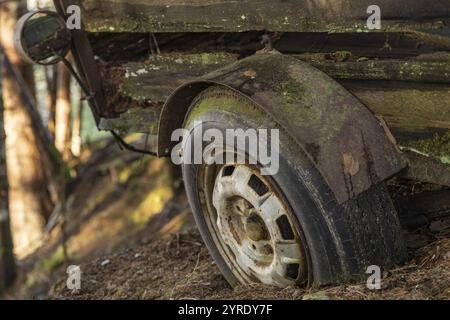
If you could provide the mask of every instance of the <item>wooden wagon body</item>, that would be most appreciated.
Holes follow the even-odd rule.
[[[123,133],[136,131],[157,134],[160,108],[177,87],[270,46],[283,54],[297,58],[317,68],[336,80],[385,123],[402,149],[415,152],[444,164],[449,162],[450,96],[450,0],[425,1],[419,0],[383,0],[376,2],[381,10],[381,30],[369,30],[367,25],[372,1],[339,0],[335,1],[313,0],[244,0],[240,1],[214,0],[158,0],[154,1],[136,0],[83,0],[79,1],[56,1],[65,6],[76,3],[82,7],[82,20],[88,34],[94,52],[105,65],[102,69],[107,102],[102,108],[100,126],[106,130],[117,130]],[[443,175],[441,166],[432,179],[419,170],[414,174],[422,179],[448,183],[449,175]]]

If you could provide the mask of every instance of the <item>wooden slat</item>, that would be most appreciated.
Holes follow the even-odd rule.
[[[350,56],[346,57],[346,51],[339,56],[335,56],[328,59],[324,58],[325,54],[316,54],[294,55],[303,61],[307,62],[318,68],[330,76],[336,79],[357,80],[402,81],[428,83],[445,83],[450,84],[450,53],[442,53],[446,60],[424,61],[415,59],[403,60],[384,60],[368,59],[355,61],[355,58]],[[345,61],[348,58],[353,61]],[[342,59],[343,61],[335,61]]]
[[[391,82],[368,81],[364,82],[360,81],[343,81],[342,83],[346,88],[363,102],[375,114],[383,117],[389,127],[400,142],[405,142],[422,138],[428,138],[434,135],[450,129],[450,90],[448,85],[438,85]]]
[[[115,131],[121,134],[134,133],[148,133],[156,136],[160,110],[160,107],[175,89],[185,83],[238,60],[236,55],[225,53],[214,53],[192,54],[171,53],[162,55],[153,56],[145,62],[129,63],[114,69],[113,74],[123,74],[117,89],[120,94],[120,98],[128,102],[128,110],[114,118],[102,118],[99,125],[101,130],[110,131]],[[109,103],[110,113],[117,113],[117,95]],[[152,106],[143,109],[143,104]]]
[[[153,57],[149,60],[143,63],[129,63],[122,66],[125,75],[120,88],[122,94],[135,100],[147,101],[149,100],[154,103],[160,103],[165,101],[175,89],[185,83],[193,80],[231,63],[237,60],[237,55],[225,53],[182,54],[178,53],[173,53]]]
[[[117,118],[109,118],[111,119],[103,118],[101,119],[99,125],[99,129],[105,131],[113,131],[121,135],[124,135],[132,133],[147,133],[151,135],[157,135],[157,129],[160,112],[160,109],[156,108],[142,109],[144,108],[132,108],[123,113]]]
[[[365,104],[373,112],[384,119],[389,127],[400,142],[426,138],[450,129],[450,56],[448,52],[423,55],[413,59],[398,60],[390,59],[381,60],[377,59],[367,59],[361,60],[347,52],[339,52],[331,54],[310,54],[294,55],[298,58],[313,65],[338,81]]]
[[[397,71],[401,69],[405,71],[401,76],[403,80],[408,79],[413,81],[374,81],[367,77],[371,75],[377,80],[376,74],[360,72],[361,78],[367,80],[346,80],[356,78],[353,73],[346,77],[347,73],[340,70],[339,74],[331,74],[345,87],[365,104],[374,114],[383,118],[387,125],[401,145],[420,139],[429,138],[435,134],[450,130],[450,89],[448,84],[426,83],[417,82],[416,68],[399,68],[406,62],[398,61],[399,66],[392,67],[393,61],[388,61],[389,70],[396,70],[395,74],[400,75]],[[187,54],[173,53],[156,56],[145,62],[133,63],[127,63],[121,67],[123,76],[119,89],[122,96],[135,102],[161,105],[177,87],[185,83],[196,79],[212,71],[236,61],[237,55],[221,53]],[[112,123],[118,131],[124,126],[129,131],[137,126],[133,121],[137,118],[126,115]],[[383,66],[383,61],[377,61],[378,66]],[[426,61],[431,64],[431,56]],[[320,63],[315,66],[321,68]]]
[[[363,67],[358,68],[359,72],[346,72],[344,67],[347,63],[322,64],[318,63],[314,65],[339,81],[377,115],[382,116],[397,139],[401,142],[430,137],[434,134],[450,129],[450,90],[448,84],[420,83],[420,78],[417,70],[429,70],[423,72],[422,76],[444,80],[446,74],[439,71],[447,69],[441,65],[441,70],[436,70],[436,66],[430,62],[425,63],[429,68],[422,68],[420,64],[413,67],[409,64],[405,68],[405,62],[397,61],[397,65],[391,60],[385,66],[382,61],[376,61],[378,73],[365,72]],[[143,63],[129,63],[122,66],[124,76],[119,89],[122,95],[135,101],[144,101],[154,103],[163,103],[175,89],[184,83],[188,82],[231,63],[238,59],[235,55],[223,53],[186,54],[174,53],[155,57]],[[379,81],[372,81],[391,77],[389,70],[394,70],[393,74],[404,80],[409,79],[413,82]],[[361,65],[366,66],[371,62],[362,62]],[[359,77],[368,81],[354,80]],[[351,81],[346,79],[355,79]]]
[[[446,186],[450,186],[450,177],[449,172],[450,168],[450,164],[444,164],[432,158],[420,155],[414,152],[406,152],[405,155],[407,157],[409,164],[408,168],[403,174],[404,177],[408,179],[431,183]]]
[[[303,32],[310,31],[342,32],[355,31],[353,32],[367,31],[366,22],[368,17],[367,8],[373,4],[373,0],[336,0],[332,1],[312,0],[192,0],[80,0],[84,8],[83,17],[88,30],[99,32],[188,32],[221,31],[230,32],[256,30]],[[438,28],[442,25],[442,21],[450,18],[450,0],[433,0],[432,4],[422,0],[378,0],[376,4],[382,8],[383,30],[423,29]]]
[[[308,53],[314,56],[314,54],[335,52],[344,50],[361,57],[398,58],[412,57],[424,54],[432,54],[439,52],[450,51],[450,36],[443,36],[442,34],[422,32],[404,32],[382,33],[318,33],[284,33],[274,44],[275,49],[281,52],[288,54]]]

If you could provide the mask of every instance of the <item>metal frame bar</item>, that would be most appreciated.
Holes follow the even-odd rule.
[[[106,116],[106,99],[103,91],[101,74],[94,57],[93,51],[83,25],[80,30],[72,30],[72,53],[74,61],[81,79],[85,83],[86,87],[90,94],[89,104],[93,113],[97,125],[99,125],[101,117]],[[54,4],[57,11],[63,18],[67,19],[67,15],[66,11],[68,6],[74,4],[74,1],[62,0],[54,0]]]

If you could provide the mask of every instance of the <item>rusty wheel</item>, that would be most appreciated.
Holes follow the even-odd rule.
[[[221,165],[207,160],[200,164],[182,164],[183,176],[188,197],[199,230],[212,256],[225,277],[232,286],[256,282],[283,287],[293,285],[322,285],[358,279],[367,279],[365,272],[370,265],[377,265],[384,269],[401,262],[405,259],[405,249],[398,218],[395,208],[383,183],[378,184],[356,198],[339,205],[323,177],[295,142],[280,128],[279,161],[279,170],[272,175],[261,175],[261,164],[241,164],[231,161]],[[257,109],[252,101],[226,88],[213,87],[203,92],[193,103],[185,124],[189,134],[182,151],[187,152],[195,144],[200,122],[203,130],[213,129],[225,136],[228,128],[239,128],[245,130],[252,128],[279,128],[272,119]],[[227,143],[219,145],[214,140],[216,155],[226,152],[241,155],[246,151],[231,147]]]
[[[304,246],[296,227],[295,218],[289,206],[278,191],[278,187],[269,179],[259,175],[258,170],[246,165],[226,165],[219,170],[214,166],[203,166],[201,174],[202,178],[200,188],[205,191],[205,213],[210,232],[215,240],[217,246],[221,251],[227,265],[239,281],[246,284],[258,282],[274,286],[288,286],[298,283],[307,279],[307,266]]]

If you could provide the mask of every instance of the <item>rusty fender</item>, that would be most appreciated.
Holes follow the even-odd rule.
[[[406,167],[406,163],[397,150],[395,145],[389,140],[382,126],[375,116],[355,97],[339,84],[324,73],[309,65],[291,57],[274,52],[265,52],[256,54],[207,75],[197,81],[185,84],[175,91],[166,103],[161,114],[158,132],[158,156],[168,156],[175,142],[171,142],[171,135],[174,130],[181,128],[192,101],[201,91],[213,85],[223,85],[236,91],[252,100],[266,113],[270,116],[298,143],[320,172],[333,192],[338,203],[342,203],[369,189],[373,185],[389,178]]]

